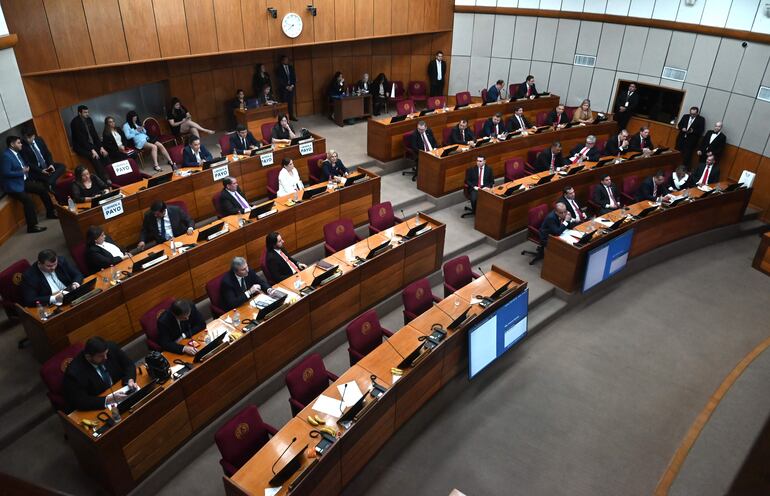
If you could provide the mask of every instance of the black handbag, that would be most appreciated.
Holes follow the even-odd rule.
[[[161,384],[168,380],[171,376],[170,364],[164,355],[158,351],[150,351],[145,358],[145,362],[149,376],[160,384]]]

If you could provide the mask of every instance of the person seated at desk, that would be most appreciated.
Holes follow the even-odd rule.
[[[297,137],[297,135],[290,124],[288,116],[285,114],[279,114],[277,122],[272,130],[272,143],[287,143],[291,140]]]
[[[573,220],[577,223],[584,222],[587,218],[585,211],[585,207],[580,207],[577,202],[575,189],[571,186],[567,186],[563,188],[563,196],[556,201],[563,203],[566,207],[568,212]]]
[[[332,79],[327,88],[327,96],[331,99],[338,98],[344,95],[346,90],[345,81],[343,75],[339,70],[334,75]]]
[[[340,178],[347,177],[348,171],[342,162],[338,157],[338,153],[334,150],[330,149],[327,153],[327,158],[321,165],[321,181],[327,181]]]
[[[66,166],[61,163],[54,162],[52,155],[45,142],[41,137],[37,136],[34,128],[30,126],[24,130],[24,139],[21,153],[29,167],[30,178],[48,185],[49,189],[53,192],[57,181],[66,171]]]
[[[360,92],[364,94],[369,94],[370,90],[372,84],[369,78],[369,73],[364,73],[361,79],[356,83],[356,87]]]
[[[128,140],[123,132],[121,128],[117,127],[115,119],[111,116],[107,116],[104,121],[104,127],[102,135],[102,140],[103,146],[108,152],[110,160],[115,162],[125,160],[129,158],[126,147]]]
[[[565,105],[560,104],[552,111],[551,111],[546,120],[546,125],[552,126],[556,129],[563,129],[569,122],[568,116],[565,111]]]
[[[640,132],[632,137],[629,142],[629,151],[642,152],[646,155],[650,154],[654,148],[653,144],[650,137],[650,130],[646,127],[640,128]]]
[[[557,172],[569,162],[562,156],[562,144],[558,141],[554,141],[549,149],[544,150],[538,154],[533,168],[537,172],[544,172],[553,173]]]
[[[181,299],[173,302],[169,309],[163,311],[157,319],[158,343],[163,350],[177,354],[196,355],[196,349],[194,340],[184,345],[176,343],[180,339],[190,339],[197,333],[206,328],[205,320],[192,302]]]
[[[228,311],[238,307],[244,304],[255,296],[261,293],[271,294],[273,290],[268,283],[257,274],[254,270],[249,267],[246,259],[242,257],[238,256],[232,259],[230,270],[222,279],[220,289],[220,298],[223,306],[223,310]]]
[[[229,176],[222,179],[223,189],[219,198],[219,209],[224,216],[248,213],[251,208],[242,191],[239,187],[237,178]]]
[[[613,184],[609,174],[605,174],[601,179],[600,183],[594,190],[592,201],[599,206],[599,215],[615,210],[620,207],[620,196],[617,187]]]
[[[248,102],[245,96],[244,90],[240,88],[236,90],[236,94],[235,98],[231,101],[230,106],[233,110],[246,110],[248,107]]]
[[[431,129],[429,129],[424,121],[419,121],[416,129],[412,132],[411,137],[412,148],[415,150],[422,150],[428,152],[434,150],[437,146],[435,138]]]
[[[668,195],[664,184],[665,182],[665,173],[661,170],[657,170],[654,175],[643,180],[640,186],[636,196],[637,201],[642,201],[646,200],[655,202],[659,198]]]
[[[719,181],[720,175],[719,165],[716,162],[714,154],[711,151],[707,152],[705,163],[700,163],[693,173],[691,180],[693,186],[703,186],[714,183]]]
[[[487,91],[486,99],[486,103],[493,103],[497,102],[501,100],[501,93],[503,88],[504,82],[503,80],[497,80],[495,84],[490,87]]]
[[[494,184],[494,175],[491,167],[487,165],[484,156],[479,155],[476,160],[476,165],[471,167],[466,170],[465,179],[465,186],[469,194],[471,205],[471,211],[475,214],[478,191],[482,189],[489,190]]]
[[[521,134],[525,134],[532,129],[532,131],[536,130],[536,126],[529,122],[524,115],[523,107],[517,107],[513,114],[508,122],[508,131],[513,132],[521,130]]]
[[[51,304],[60,304],[63,299],[63,291],[68,291],[76,289],[82,284],[83,276],[74,265],[70,264],[66,258],[57,256],[56,252],[50,249],[44,249],[37,255],[37,262],[31,266],[23,273],[21,285],[22,301],[26,307],[35,307],[38,301],[45,306]]]
[[[88,339],[83,350],[72,359],[64,374],[62,381],[62,389],[67,405],[74,410],[84,411],[105,409],[108,405],[118,403],[128,396],[116,391],[103,397],[98,396],[109,388],[113,390],[115,382],[122,381],[124,386],[135,389],[136,367],[128,356],[116,343],[107,341],[100,337],[95,336]]]
[[[58,218],[49,193],[49,189],[45,183],[33,180],[30,174],[30,168],[21,154],[22,147],[21,138],[17,136],[8,136],[6,142],[8,147],[3,153],[0,163],[0,188],[10,197],[20,202],[23,207],[28,233],[35,233],[45,231],[45,227],[37,225],[37,218],[36,205],[28,193],[33,193],[39,197],[45,205],[48,219]]]
[[[98,176],[92,175],[85,165],[80,165],[76,167],[74,174],[75,178],[71,186],[71,194],[72,198],[75,203],[82,203],[89,202],[95,197],[108,193],[110,189]]]
[[[592,124],[594,120],[593,114],[590,107],[590,99],[584,99],[579,107],[575,111],[573,115],[572,122],[574,123],[578,123],[581,125],[585,125]]]
[[[668,190],[671,191],[681,191],[690,187],[691,187],[691,178],[687,170],[686,166],[682,164],[677,167],[673,173],[670,179]]]
[[[524,98],[530,99],[534,99],[538,93],[535,84],[535,77],[532,75],[528,75],[524,83],[519,84],[515,98],[517,99]]]
[[[459,121],[458,125],[453,128],[450,134],[449,143],[451,145],[468,145],[473,146],[475,141],[475,137],[472,131],[468,127],[468,120],[463,118]]]
[[[158,163],[158,154],[160,153],[171,167],[172,169],[176,169],[176,165],[172,160],[168,152],[162,143],[156,142],[155,138],[150,137],[145,128],[143,127],[136,111],[132,110],[126,114],[126,121],[122,127],[124,135],[133,142],[136,149],[149,151],[153,162],[153,167],[155,171],[162,171]]]
[[[629,134],[627,130],[623,128],[617,135],[611,136],[607,142],[605,149],[605,155],[609,155],[618,156],[625,153],[629,148]]]
[[[198,138],[200,131],[213,135],[215,131],[203,127],[192,120],[191,115],[187,109],[183,106],[178,98],[174,97],[171,101],[171,106],[167,114],[167,119],[174,135],[179,137],[183,134],[189,133]]]
[[[578,163],[580,160],[594,162],[599,161],[600,155],[599,151],[595,148],[596,138],[593,134],[586,137],[585,145],[577,144],[570,152],[570,156],[569,161],[573,163]]]
[[[499,138],[507,132],[507,129],[506,129],[502,119],[502,113],[498,112],[485,121],[482,131],[483,137]]]
[[[277,196],[283,196],[291,194],[303,189],[305,188],[298,171],[294,165],[293,160],[285,156],[282,161],[282,168],[279,174],[278,179],[279,183],[278,187]]]
[[[272,85],[270,76],[264,64],[260,62],[260,63],[255,64],[255,72],[252,81],[253,95],[259,95],[263,93],[263,88],[266,86],[270,86]]]
[[[194,228],[194,223],[187,213],[177,206],[167,206],[162,200],[156,200],[151,205],[149,211],[144,214],[142,229],[140,235],[140,240],[137,246],[138,250],[143,250],[148,242],[162,243],[172,238],[185,234],[192,235]]]
[[[559,236],[567,229],[573,226],[573,219],[565,204],[561,202],[557,202],[554,209],[550,213],[546,215],[541,224],[540,231],[540,239],[541,243],[537,250],[540,257],[541,257],[551,235],[555,236]]]
[[[236,126],[236,131],[230,135],[229,140],[230,146],[234,154],[244,154],[248,151],[253,150],[259,147],[259,143],[248,129],[244,125],[240,124]]]
[[[190,143],[183,149],[183,166],[188,167],[197,166],[205,162],[213,160],[213,156],[201,142],[200,138],[196,136],[191,136],[188,143]]]
[[[261,94],[260,92],[257,98],[259,106],[264,106],[273,105],[277,104],[277,100],[273,94],[270,84],[263,87]]]
[[[380,73],[374,80],[372,94],[373,94],[374,104],[373,112],[374,116],[380,115],[382,109],[386,109],[391,88],[387,79],[384,73]]]
[[[266,236],[266,264],[269,272],[275,281],[282,281],[308,267],[304,264],[300,263],[295,259],[289,256],[284,247],[284,240],[278,232],[272,232]]]
[[[90,270],[94,273],[109,267],[116,265],[129,256],[116,244],[112,238],[107,235],[101,226],[90,226],[87,231],[86,236],[86,247],[85,256],[86,262]]]

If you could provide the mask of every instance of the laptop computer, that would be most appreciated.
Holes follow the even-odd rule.
[[[400,362],[396,368],[400,369],[404,369],[409,368],[413,366],[415,361],[419,358],[421,354],[423,349],[423,345],[421,344],[408,355]]]
[[[496,300],[498,298],[507,291],[512,281],[508,281],[502,286],[493,292],[488,298],[492,300]]]
[[[650,206],[644,209],[638,213],[636,217],[639,218],[643,218],[645,217],[654,211],[658,209],[658,205],[653,205],[655,206]]]
[[[507,197],[511,196],[514,193],[523,189],[523,184],[518,184],[520,185],[515,185],[508,188],[502,193],[502,196]]]
[[[453,110],[458,110],[468,106],[470,104],[461,104],[463,105],[458,104],[457,106],[456,104]]]
[[[623,217],[616,221],[607,228],[607,230],[612,231],[618,229],[624,223],[625,219],[625,217]]]
[[[148,179],[147,184],[147,188],[157,186],[171,181],[173,174],[171,171],[170,173],[162,174],[154,176]]]
[[[549,183],[555,174],[547,174],[546,176],[540,177],[538,181],[533,186],[537,186]]]
[[[249,219],[256,219],[261,215],[270,211],[273,207],[275,203],[274,201],[270,201],[253,207],[250,212]]]
[[[163,258],[167,258],[163,250],[158,251],[149,253],[146,257],[135,262],[132,267],[132,272],[139,272],[150,266],[155,264],[152,262],[158,261]]]
[[[283,485],[302,465],[302,458],[309,445],[306,444],[303,448],[296,453],[287,464],[278,471],[268,483],[270,487],[278,487]]]
[[[222,332],[221,334],[212,340],[202,348],[195,354],[193,359],[193,363],[199,363],[203,361],[207,356],[222,344],[227,332]]]
[[[435,112],[435,110],[427,109],[423,109],[419,114],[419,116],[424,116],[431,113]]]
[[[659,155],[669,150],[669,148],[667,147],[658,147],[653,151],[652,155]]]
[[[362,173],[355,173],[348,176],[345,181],[344,187],[346,187],[356,183],[358,181],[359,181],[367,176],[366,175]]]
[[[574,246],[579,247],[583,246],[589,242],[590,242],[594,235],[597,231],[595,230],[584,234],[578,241],[574,243]]]
[[[211,168],[219,165],[223,165],[227,163],[227,158],[225,157],[220,157],[220,158],[209,160],[206,161],[201,164],[202,170],[207,170]]]
[[[326,187],[318,187],[312,188],[305,189],[303,194],[302,201],[310,200],[314,197],[326,192],[327,191]]]
[[[399,115],[395,116],[390,119],[390,123],[395,123],[403,121],[407,118],[407,114],[403,114],[405,115]]]
[[[219,222],[205,229],[199,231],[197,237],[197,242],[207,241],[212,235],[216,234],[222,230],[224,226],[224,222]]]
[[[106,193],[92,198],[91,203],[91,208],[97,207],[109,201],[122,193],[119,189],[115,189]]]
[[[390,240],[388,239],[373,248],[371,248],[366,257],[366,260],[370,260],[376,256],[380,253],[386,250],[390,245]],[[368,237],[367,240],[368,242]]]
[[[595,167],[600,167],[611,163],[616,159],[614,158],[607,158],[603,159],[600,159],[597,163]]]
[[[351,423],[354,419],[357,414],[363,409],[365,400],[368,395],[364,394],[339,418],[338,423],[340,424],[347,423]]]
[[[737,182],[738,183],[733,183],[727,186],[723,189],[722,188],[722,192],[729,192],[734,191],[742,187],[744,187],[743,183]]]
[[[117,404],[117,406],[119,413],[123,414],[131,410],[136,405],[156,389],[158,386],[154,381],[135,391],[123,400]]]
[[[456,146],[451,146],[446,148],[441,152],[440,157],[445,157],[452,153],[456,151],[459,147],[458,145],[454,145]]]
[[[253,156],[272,150],[272,145],[270,144],[265,144],[267,145],[262,145],[256,149],[250,150],[249,155],[249,156]]]
[[[317,276],[315,276],[310,285],[310,287],[315,288],[321,286],[337,274],[338,265],[334,265]]]
[[[94,289],[96,282],[96,278],[94,278],[86,282],[85,282],[76,289],[67,292],[63,297],[63,305],[67,305],[70,304],[79,297],[83,296],[89,292]]]
[[[422,230],[426,229],[430,229],[430,225],[426,222],[420,223],[422,224],[417,224],[408,230],[408,231],[403,237],[408,239],[417,236]]]
[[[585,165],[579,165],[571,167],[568,171],[567,170],[566,176],[570,176],[575,174],[581,171],[585,168]]]
[[[447,327],[448,330],[453,330],[459,327],[468,317],[468,313],[472,307],[470,306],[450,323]]]
[[[282,293],[282,296],[279,297],[274,301],[268,305],[259,309],[257,316],[255,320],[260,321],[260,322],[264,320],[272,313],[278,309],[283,305],[289,295]]]

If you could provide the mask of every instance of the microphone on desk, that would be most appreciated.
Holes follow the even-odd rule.
[[[493,294],[497,289],[491,282],[487,277],[480,266],[477,267],[482,276],[489,284],[493,289]],[[483,296],[480,298],[485,299],[492,301],[489,297],[485,297]]]
[[[348,385],[348,383],[345,383],[343,389],[342,395],[339,408],[341,413],[343,412],[344,408],[344,398]]]
[[[409,228],[408,220],[407,217],[406,217],[403,209],[400,209],[400,212],[402,216],[403,221],[406,223],[408,228]]]
[[[391,343],[390,342],[389,338],[384,338],[384,341],[403,359],[401,360],[406,360],[406,357],[399,352],[395,346]]]
[[[275,467],[281,459],[297,439],[296,435],[289,444],[274,463],[271,468],[273,475],[276,475]]]

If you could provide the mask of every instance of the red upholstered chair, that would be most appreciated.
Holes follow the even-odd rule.
[[[487,102],[488,90],[485,88],[481,90],[481,96],[482,102]]]
[[[405,92],[403,82],[397,80],[395,81],[391,81],[391,88],[388,88],[388,94],[389,96],[388,101],[391,103],[396,103],[400,101],[405,99]],[[395,97],[390,97],[393,86],[395,86]]]
[[[505,161],[504,165],[505,175],[505,180],[506,182],[515,180],[522,177],[526,176],[527,174],[525,163],[521,158],[512,158]]]
[[[601,206],[593,201],[594,196],[594,192],[598,184],[590,184],[589,189],[588,202],[587,200],[588,205],[593,211],[596,215],[601,210]]]
[[[408,100],[401,100],[396,102],[397,115],[404,115],[409,114],[415,111],[414,101],[410,99]]]
[[[390,201],[386,201],[372,206],[368,209],[369,229],[370,234],[372,235],[388,229],[392,227],[397,223],[403,220],[395,216],[392,205]]]
[[[442,142],[443,146],[449,145],[449,141],[451,136],[452,131],[454,128],[453,126],[451,127],[447,127],[443,128],[442,133]]]
[[[538,112],[536,115],[536,125],[538,126],[542,126],[546,125],[548,117],[550,113],[549,111],[541,111],[543,112]]]
[[[427,105],[428,109],[432,110],[441,109],[445,106],[446,102],[446,96],[430,96],[427,100]]]
[[[123,186],[138,182],[146,178],[152,177],[150,174],[142,173],[134,159],[128,157],[128,161],[131,167],[131,172],[119,176],[116,175],[113,167],[114,163],[110,164],[106,167],[106,171],[113,184],[119,186]]]
[[[174,300],[175,299],[170,297],[166,298],[143,314],[140,320],[140,325],[146,336],[148,346],[151,350],[162,351],[162,349],[159,343],[157,324],[157,320],[161,313],[170,307]]]
[[[537,156],[543,151],[546,150],[546,147],[539,147],[535,148],[528,149],[527,156],[527,162],[525,165],[525,169],[528,174],[534,174],[535,170],[534,166],[536,161]]]
[[[147,132],[150,137],[155,137],[157,141],[164,145],[164,146],[170,143],[176,144],[176,137],[172,135],[168,134],[162,134],[161,126],[157,120],[153,117],[147,117],[143,122],[143,126]],[[180,162],[175,162],[176,163],[182,163]]]
[[[281,281],[277,281],[269,271],[267,266],[266,259],[266,250],[263,250],[260,257],[260,263],[261,269],[267,281],[270,285],[274,285]]]
[[[597,141],[595,146],[596,148],[602,156],[604,155],[604,151],[606,147],[608,140],[603,140],[601,141]]]
[[[402,143],[404,151],[404,159],[408,160],[412,162],[412,167],[402,172],[402,175],[411,175],[413,181],[416,181],[418,159],[419,151],[413,147],[412,132],[407,132],[402,135]]]
[[[72,410],[67,406],[62,389],[63,378],[66,371],[73,358],[84,349],[84,344],[77,342],[58,352],[44,362],[39,371],[42,380],[48,388],[47,395],[54,409],[68,413]]]
[[[472,271],[470,261],[468,256],[464,255],[455,258],[446,262],[443,266],[444,284],[444,297],[447,297],[469,283],[474,279],[480,277],[480,275]]]
[[[268,197],[272,199],[277,197],[278,186],[278,179],[281,168],[282,167],[279,166],[268,169],[266,176],[267,180],[267,184],[266,186]]]
[[[518,91],[519,85],[520,84],[514,83],[511,84],[509,84],[509,98],[513,99]]]
[[[230,144],[230,137],[233,133],[226,133],[222,136],[218,138],[220,139],[218,140],[221,151],[221,154],[223,157],[232,153],[232,148]]]
[[[326,159],[326,153],[322,153],[313,155],[307,161],[308,165],[309,173],[311,184],[316,184],[321,182],[322,173],[320,164]]]
[[[350,361],[350,365],[352,366],[382,343],[382,336],[392,337],[393,333],[380,325],[377,313],[374,309],[370,309],[359,316],[348,324],[346,329],[349,345],[348,349]]]
[[[402,292],[402,299],[404,306],[403,314],[405,325],[418,316],[430,308],[434,302],[440,302],[441,299],[432,294],[430,284],[427,278],[423,278],[414,282],[405,288]]]
[[[409,98],[415,102],[425,102],[427,99],[427,84],[423,81],[409,81],[408,86]]]
[[[269,441],[270,437],[277,434],[277,429],[263,421],[255,405],[249,405],[240,411],[218,430],[215,435],[215,441],[222,457],[220,462],[226,476],[230,477]]]
[[[225,309],[221,297],[221,285],[223,277],[228,273],[224,272],[206,283],[205,288],[208,297],[210,301],[211,310],[213,318],[217,318],[231,309]]]
[[[535,257],[528,263],[532,265],[544,256],[541,247],[540,234],[539,230],[543,220],[548,213],[548,203],[542,203],[528,210],[528,240],[534,243],[539,249],[535,252],[526,250],[522,250],[521,255],[531,255]]]
[[[86,252],[86,244],[83,240],[72,247],[70,251],[73,259],[76,265],[80,271],[84,276],[89,275],[92,273],[87,263],[85,254]]]
[[[326,370],[321,355],[314,353],[307,356],[291,370],[287,374],[285,378],[286,384],[290,394],[289,402],[292,410],[292,415],[296,415],[319,395],[328,387],[329,383],[337,380],[339,377]]]
[[[325,242],[324,244],[325,250],[327,256],[342,250],[354,244],[361,239],[355,232],[352,220],[343,218],[324,225],[323,229]]]
[[[165,202],[167,206],[175,206],[179,208],[185,213],[189,216],[189,211],[186,202],[185,202],[181,200],[171,200]]]
[[[261,125],[262,140],[264,144],[270,144],[272,140],[272,130],[275,124],[271,122],[268,122]]]
[[[482,137],[483,129],[484,123],[485,125],[486,119],[481,118],[483,119],[478,119],[473,123],[475,136],[478,138]]]
[[[472,100],[471,93],[468,91],[463,91],[465,92],[460,92],[456,94],[456,105],[468,105],[470,104]]]
[[[13,320],[19,317],[14,305],[16,303],[22,304],[21,285],[23,272],[27,270],[30,266],[29,262],[25,259],[20,259],[9,266],[0,273],[0,302],[9,320]]]
[[[175,146],[168,147],[167,150],[173,162],[181,167],[184,161],[183,156],[184,145],[173,145]]]
[[[640,186],[640,181],[638,176],[627,176],[622,180],[621,196],[625,204],[631,204],[636,202],[636,193]]]
[[[55,197],[57,201],[60,205],[67,205],[68,199],[71,195],[71,186],[74,181],[74,175],[71,171],[67,171],[62,175],[56,183],[54,190],[55,190]]]
[[[220,207],[220,202],[221,196],[223,192],[220,190],[215,193],[211,199],[213,207],[216,212],[219,219],[223,218],[225,216],[221,210]]]
[[[565,113],[566,113],[569,120],[570,121],[571,121],[574,115],[574,113],[577,109],[579,107],[571,106],[565,106]]]

